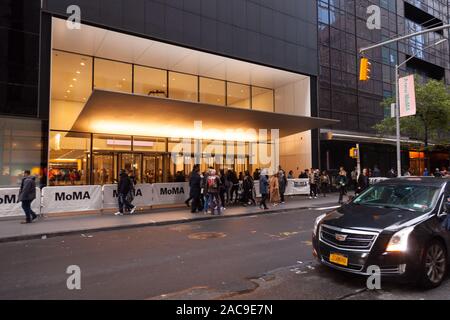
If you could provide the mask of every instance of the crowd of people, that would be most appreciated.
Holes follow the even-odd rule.
[[[233,170],[221,170],[217,171],[213,168],[210,168],[204,172],[200,172],[200,167],[196,165],[190,175],[189,180],[190,194],[185,203],[190,208],[192,213],[196,213],[200,212],[204,213],[221,214],[225,210],[227,206],[239,204],[244,206],[257,205],[256,199],[255,180],[259,180],[259,192],[262,196],[258,206],[262,209],[268,209],[267,200],[274,206],[285,202],[284,194],[287,186],[287,176],[284,170],[280,167],[276,173],[270,176],[267,169],[262,170],[256,169],[252,176],[249,171],[241,172],[238,174]]]

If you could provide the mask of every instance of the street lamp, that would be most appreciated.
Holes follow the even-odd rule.
[[[395,111],[396,117],[396,126],[397,160],[397,177],[401,177],[401,154],[400,131],[400,109],[399,100],[400,102],[399,95],[399,68],[418,55],[419,51],[417,53],[410,57],[400,64],[396,64],[395,69],[396,99]],[[449,39],[442,39],[424,48],[419,52],[422,52],[431,47],[436,46],[447,41]]]

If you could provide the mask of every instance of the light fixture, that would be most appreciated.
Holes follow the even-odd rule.
[[[77,80],[77,78],[73,78],[72,80],[76,82]]]
[[[84,67],[86,65],[84,64],[86,63],[82,62],[79,64]]]
[[[77,70],[76,73],[78,74],[82,73],[81,72]]]
[[[71,84],[68,86],[71,88],[73,88],[73,85]]]
[[[65,92],[69,93],[72,91],[68,90]]]

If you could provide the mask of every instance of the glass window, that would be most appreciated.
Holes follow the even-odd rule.
[[[134,93],[151,96],[166,97],[167,89],[167,71],[158,69],[150,68],[139,66],[135,66],[134,73]]]
[[[95,58],[94,67],[94,88],[99,89],[124,92],[131,93],[132,89],[132,65],[124,63],[113,61],[103,59]]]
[[[92,91],[92,59],[91,57],[54,50],[52,58],[52,79],[51,96],[52,100],[66,101],[83,103],[87,101]]]
[[[274,90],[257,87],[252,87],[252,109],[255,110],[274,112],[274,100],[273,91]]]
[[[27,120],[8,118],[0,118],[0,167],[1,171],[0,180],[0,186],[4,187],[8,186],[13,187],[19,186],[23,177],[23,170],[30,170],[32,175],[37,176],[36,185],[40,187],[40,183],[45,183],[45,179],[42,179],[44,170],[41,166],[41,150],[43,149],[42,122],[38,120]]]
[[[200,102],[211,104],[220,105],[225,105],[225,81],[218,80],[200,77]]]
[[[50,186],[61,185],[83,185],[88,184],[89,176],[90,142],[90,135],[70,132],[52,131],[51,130],[49,140],[49,158],[48,183]]]
[[[198,80],[197,76],[173,72],[169,72],[169,98],[189,101],[193,101],[198,102]]]
[[[227,82],[227,105],[241,108],[250,109],[250,86],[242,84]]]

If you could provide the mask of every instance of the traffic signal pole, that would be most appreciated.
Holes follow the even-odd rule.
[[[408,61],[417,55],[417,54],[405,60],[402,64],[396,64],[395,69],[396,101],[395,116],[396,114],[396,136],[397,158],[397,175],[399,178],[402,174],[401,169],[401,153],[400,130],[400,124],[399,85],[399,68],[403,65]],[[399,37],[386,41],[367,47],[361,48],[359,52],[362,56],[367,51],[383,46],[396,42],[420,35],[428,33],[442,30],[450,28],[450,24],[445,25],[421,31],[407,35]],[[421,50],[423,51],[428,48],[439,44],[445,41],[441,40]]]

